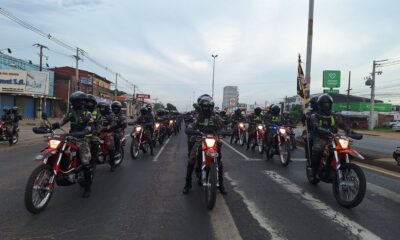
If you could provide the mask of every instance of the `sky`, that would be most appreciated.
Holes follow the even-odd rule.
[[[4,0],[0,0],[0,7],[45,32],[71,45],[83,49],[94,59],[139,87],[140,92],[146,93],[164,103],[170,102],[183,111],[191,107],[193,98],[205,93],[211,94],[213,63],[212,54],[217,54],[215,72],[215,103],[220,106],[222,102],[223,87],[228,85],[239,86],[239,102],[251,104],[257,103],[262,105],[280,102],[286,96],[294,96],[296,92],[297,62],[300,53],[305,67],[307,40],[308,0],[145,0]],[[351,86],[353,94],[367,97],[371,89],[364,84],[364,78],[372,72],[372,60],[388,59],[393,60],[400,59],[400,2],[396,0],[367,1],[363,0],[322,0],[315,1],[314,18],[314,31],[311,73],[311,93],[322,92],[322,70],[341,70],[342,79],[340,92],[344,94],[347,88],[348,73],[351,69]],[[75,60],[70,56],[74,53],[0,15],[1,43],[0,48],[11,48],[15,57],[39,62],[38,51],[32,44],[39,43],[46,45],[51,51],[45,51],[50,67],[75,66]],[[382,74],[376,78],[377,98],[400,104],[400,65],[382,67]],[[114,82],[115,76],[87,60],[80,63],[80,68],[94,72]],[[118,88],[129,93],[133,93],[133,87],[124,81],[118,80]]]

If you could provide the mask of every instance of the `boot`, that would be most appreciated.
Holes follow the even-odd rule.
[[[192,184],[191,181],[192,181],[191,177],[194,169],[194,165],[188,164],[187,168],[187,172],[185,185],[183,190],[183,194],[188,194],[191,188],[192,188]]]
[[[224,178],[223,171],[223,167],[221,166],[219,166],[218,173],[219,186],[218,188],[221,194],[226,195],[227,193],[223,183]]]

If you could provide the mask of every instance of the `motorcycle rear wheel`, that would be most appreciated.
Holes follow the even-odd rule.
[[[317,185],[320,181],[321,180],[316,177],[316,174],[312,175],[312,170],[309,162],[307,159],[306,166],[306,174],[308,182],[313,185]]]
[[[25,193],[24,200],[26,209],[30,212],[34,214],[40,213],[46,208],[49,203],[53,193],[53,190],[49,189],[43,189],[45,188],[49,188],[48,183],[53,174],[52,168],[48,165],[43,164],[36,167],[32,173],[29,178],[25,189]]]
[[[216,200],[217,188],[217,172],[216,168],[215,163],[211,163],[210,165],[209,163],[208,169],[206,172],[207,176],[206,177],[206,186],[204,187],[206,204],[208,209],[211,210],[214,208]]]
[[[353,163],[348,163],[341,166],[340,170],[342,171],[342,181],[344,181],[343,185],[347,184],[352,185],[348,183],[352,180],[352,184],[354,184],[354,188],[358,188],[356,193],[354,195],[354,189],[349,189],[352,187],[346,186],[339,187],[341,183],[338,183],[337,176],[333,184],[333,193],[336,200],[338,204],[346,208],[353,208],[359,205],[362,201],[365,195],[366,191],[366,181],[365,176],[361,168]],[[350,197],[351,194],[355,196],[351,199],[344,199]]]

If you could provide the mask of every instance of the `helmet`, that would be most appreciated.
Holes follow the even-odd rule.
[[[16,114],[17,113],[18,113],[19,108],[16,106],[15,105],[12,109],[12,113]]]
[[[143,106],[140,110],[141,115],[146,115],[148,112],[148,108],[145,106]]]
[[[204,97],[208,97],[212,99],[210,95],[206,94],[201,95],[200,97],[198,97],[197,102],[199,105],[200,100]]]
[[[110,107],[108,103],[107,105],[107,103],[103,101],[99,103],[98,102],[97,107],[99,111],[102,115],[106,115],[106,114],[110,113]]]
[[[254,109],[254,113],[257,115],[261,114],[261,109],[262,108],[258,107]]]
[[[324,114],[331,114],[332,112],[332,110],[333,100],[331,96],[326,94],[323,94],[318,97],[317,104],[318,110],[322,112]]]
[[[147,105],[148,112],[151,113],[152,111],[152,106],[151,105]]]
[[[93,95],[89,94],[87,94],[87,98],[85,106],[86,106],[86,109],[92,112],[93,112],[97,105],[97,101],[95,97]]]
[[[240,110],[239,108],[235,110],[235,114],[238,115],[242,114],[241,113],[241,108]]]
[[[314,111],[318,110],[317,102],[318,100],[318,96],[312,96],[314,97],[310,98],[309,104],[310,102],[310,108]]]
[[[121,112],[122,106],[121,102],[117,101],[113,101],[115,102],[112,102],[111,107],[112,111],[116,114],[119,114]]]
[[[271,113],[274,115],[279,115],[280,113],[280,107],[279,106],[274,104],[274,105],[271,106]]]
[[[201,113],[205,115],[203,116],[209,117],[213,111],[214,107],[214,102],[212,98],[208,95],[206,94],[199,97],[198,102],[200,109]]]
[[[158,109],[156,112],[158,116],[160,116],[164,115],[164,110],[162,109]]]
[[[11,108],[8,106],[4,106],[3,109],[4,113],[7,114],[11,112]]]
[[[220,116],[226,116],[226,111],[222,110],[221,112],[220,110]]]
[[[84,93],[80,91],[78,91],[71,94],[69,100],[73,108],[77,110],[83,109],[86,103],[87,95]]]

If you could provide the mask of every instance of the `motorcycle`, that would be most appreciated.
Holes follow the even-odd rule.
[[[85,136],[86,132],[81,132],[58,134],[55,133],[50,124],[45,126],[32,128],[35,134],[50,134],[47,138],[48,145],[35,157],[35,160],[42,163],[34,169],[30,176],[26,185],[24,200],[27,210],[32,213],[36,214],[44,210],[49,203],[54,192],[55,186],[69,186],[77,183],[84,187],[86,183],[84,175],[83,166],[79,158],[79,148],[76,143],[77,139]],[[92,170],[91,179],[94,175],[94,167]],[[47,121],[47,117],[44,114],[43,119]]]
[[[256,138],[252,141],[254,141],[253,146],[257,146],[257,150],[261,155],[264,151],[264,138],[265,128],[263,124],[257,124],[256,129]]]
[[[172,134],[173,132],[176,137],[177,133],[177,128],[175,126],[175,122],[173,121],[176,121],[171,119],[169,120],[168,129],[168,136],[169,138]]]
[[[225,136],[232,135],[229,133],[205,134],[199,131],[187,128],[186,131],[186,135],[195,135],[199,138],[196,140],[201,141],[201,163],[199,175],[200,180],[202,185],[204,189],[206,205],[209,210],[213,209],[215,205],[216,199],[217,189],[219,185],[218,176],[218,167],[217,160],[219,155],[217,147],[218,140],[220,135]],[[196,165],[199,161],[196,161]]]
[[[100,141],[99,139],[99,148],[97,164],[102,164],[109,163],[111,166],[111,154],[115,154],[114,157],[114,166],[116,167],[120,166],[124,159],[124,147],[126,144],[126,139],[124,136],[120,141],[120,149],[114,153],[109,147],[114,145],[114,136],[112,132],[110,131],[104,131],[99,134]]]
[[[230,141],[231,145],[232,143],[234,138],[236,138],[235,141],[235,143],[239,142],[239,145],[243,146],[245,143],[245,126],[243,122],[239,122],[237,125],[237,133],[232,135]]]
[[[290,144],[291,148],[292,151],[296,149],[297,148],[296,143],[295,135],[294,130],[295,126],[287,125],[288,126],[284,126],[286,127],[286,131],[289,137]]]
[[[358,140],[362,139],[362,135],[353,132],[345,135],[335,134],[328,131],[330,143],[325,146],[325,150],[321,158],[319,170],[314,177],[312,174],[311,163],[308,159],[307,164],[306,173],[309,182],[314,185],[318,184],[320,180],[327,183],[332,183],[333,194],[338,204],[346,208],[354,208],[362,202],[366,192],[366,181],[364,173],[360,167],[350,162],[350,156],[363,160],[365,158],[359,153],[350,147],[351,143],[350,137],[351,138]],[[324,161],[327,164],[324,166]]]
[[[19,139],[19,128],[16,129],[15,133],[13,133],[12,128],[12,126],[8,127],[9,129],[8,131],[6,122],[2,121],[0,121],[0,141],[8,141],[10,146],[17,143]]]
[[[140,150],[142,150],[144,154],[145,153],[149,152],[150,149],[150,154],[153,155],[153,144],[151,140],[152,139],[145,139],[145,131],[144,126],[140,125],[136,125],[134,128],[133,132],[131,134],[132,139],[130,149],[131,156],[134,160],[138,157]]]
[[[285,126],[272,125],[270,128],[270,131],[273,131],[272,143],[268,143],[267,149],[266,152],[266,160],[270,160],[273,158],[274,154],[279,155],[281,164],[286,167],[290,163],[291,155],[291,148],[290,137]]]
[[[152,141],[154,148],[156,145],[158,141],[160,145],[162,145],[164,141],[164,136],[163,127],[161,122],[156,122],[154,125],[153,137]]]
[[[393,153],[393,157],[395,161],[396,161],[398,166],[400,166],[400,147],[397,147],[395,151]]]

